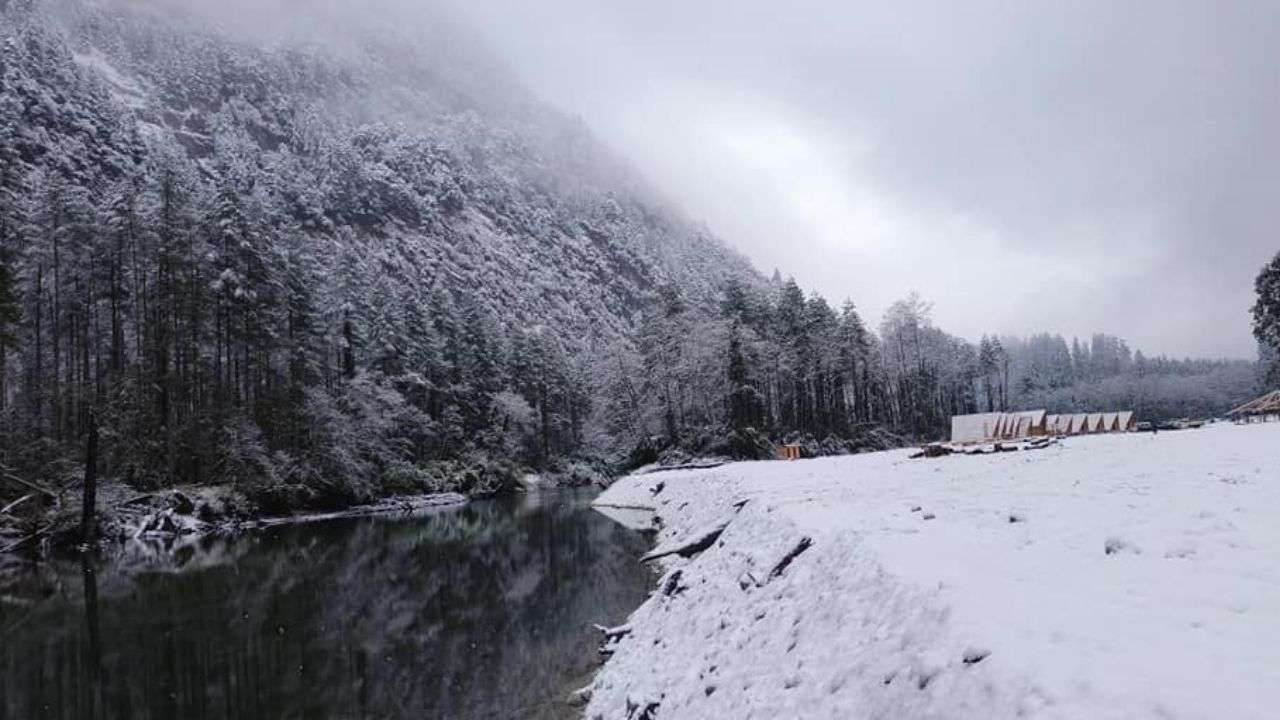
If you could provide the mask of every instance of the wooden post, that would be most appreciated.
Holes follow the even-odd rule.
[[[97,474],[98,428],[95,411],[91,409],[88,414],[88,435],[86,446],[84,469],[84,479],[82,501],[82,512],[80,534],[82,543],[87,545],[93,543],[96,538],[96,496]]]

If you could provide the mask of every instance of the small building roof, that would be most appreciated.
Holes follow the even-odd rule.
[[[1276,390],[1230,410],[1227,414],[1231,416],[1239,416],[1263,414],[1273,414],[1280,413],[1280,390]]]

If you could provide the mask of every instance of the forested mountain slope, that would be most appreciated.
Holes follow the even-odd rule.
[[[712,313],[725,281],[761,282],[743,258],[668,208],[594,142],[581,125],[542,106],[444,20],[409,32],[373,12],[363,26],[317,11],[304,29],[227,28],[159,2],[0,1],[0,247],[9,281],[0,409],[25,440],[9,448],[8,462],[39,466],[82,439],[93,409],[108,432],[106,465],[141,485],[267,477],[288,504],[336,496],[344,502],[387,491],[386,482],[345,479],[395,476],[412,489],[435,481],[421,476],[422,461],[454,461],[472,452],[541,462],[579,450],[595,392],[587,367],[606,345],[631,346],[642,313],[659,287],[671,288],[690,306]]]
[[[338,47],[321,46],[325,39],[247,38],[201,27],[198,18],[149,9],[148,4],[59,3],[46,13],[9,12],[16,33],[6,51],[14,102],[22,107],[13,124],[20,156],[31,165],[56,168],[85,183],[125,179],[154,167],[165,144],[179,146],[201,182],[237,181],[252,191],[258,183],[280,222],[311,237],[336,237],[411,263],[420,280],[452,290],[477,290],[493,314],[523,322],[553,322],[579,337],[629,329],[647,291],[668,280],[702,303],[712,300],[727,277],[745,277],[751,272],[745,260],[656,202],[574,122],[540,106],[495,67],[440,76],[438,67],[465,63],[419,48],[425,42],[376,25],[352,30]]]

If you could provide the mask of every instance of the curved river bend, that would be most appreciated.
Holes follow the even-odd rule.
[[[587,683],[598,662],[593,623],[618,624],[643,601],[655,578],[636,561],[649,545],[645,537],[591,511],[587,493],[565,492],[477,503],[413,518],[362,518],[271,529],[228,540],[207,540],[178,567],[119,564],[99,568],[67,566],[40,579],[50,596],[35,603],[0,600],[0,719],[173,718],[415,718],[497,719],[573,717],[564,700],[571,690]]]

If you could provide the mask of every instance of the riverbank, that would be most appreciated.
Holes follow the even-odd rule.
[[[1258,425],[1139,435],[1081,437],[1035,452],[909,460],[909,450],[790,462],[737,463],[719,468],[623,478],[597,500],[596,505],[650,509],[660,521],[659,549],[677,549],[724,527],[704,551],[665,557],[659,589],[632,616],[609,661],[593,682],[585,718],[895,717],[1002,718],[1268,717],[1280,703],[1280,480],[1280,426]]]
[[[459,493],[449,492],[394,496],[373,502],[330,511],[301,511],[285,514],[263,514],[232,486],[182,486],[149,493],[139,493],[120,483],[110,482],[99,488],[96,519],[98,550],[110,553],[136,554],[142,545],[150,555],[159,556],[176,553],[208,536],[234,534],[249,530],[375,515],[398,514],[404,515],[468,503],[469,498]],[[29,520],[31,529],[21,534],[10,533],[0,537],[0,558],[17,554],[81,553],[79,542],[80,496],[74,492],[54,495],[54,504]],[[0,571],[0,587],[4,586],[4,574]]]

